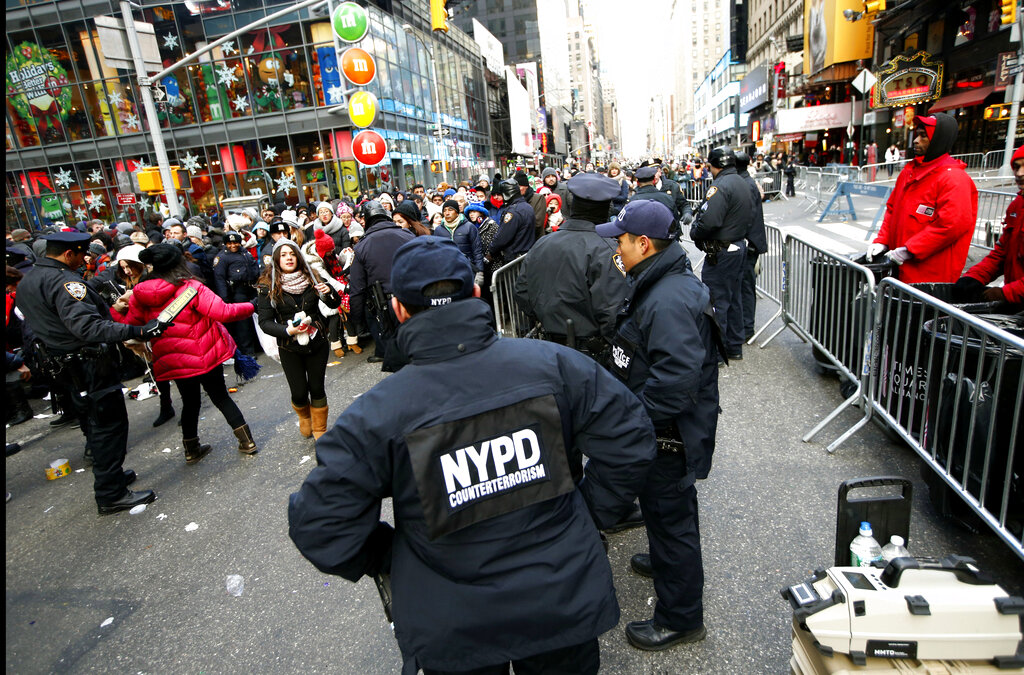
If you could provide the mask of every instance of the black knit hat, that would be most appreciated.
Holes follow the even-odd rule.
[[[524,172],[520,171],[515,174],[514,179],[520,186],[529,187],[530,184],[528,175]]]
[[[445,209],[450,208],[454,209],[458,213],[462,212],[459,203],[459,202],[453,199],[448,199],[443,203],[442,207],[442,211]]]
[[[411,222],[418,222],[421,217],[419,210],[411,200],[406,200],[395,206],[394,214],[400,214]]]
[[[145,264],[152,265],[154,272],[161,272],[172,269],[178,265],[183,258],[183,254],[181,249],[175,246],[161,243],[151,246],[139,253],[139,261]]]

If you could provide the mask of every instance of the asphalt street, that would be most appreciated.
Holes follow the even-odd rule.
[[[7,459],[6,488],[14,494],[6,509],[6,672],[11,673],[394,673],[400,670],[400,655],[370,579],[355,584],[319,573],[301,557],[287,536],[287,501],[315,463],[314,442],[300,437],[280,367],[263,356],[261,377],[234,394],[261,449],[256,456],[240,456],[230,429],[213,406],[204,402],[199,434],[216,449],[198,465],[185,466],[176,422],[154,429],[158,400],[127,401],[131,421],[128,467],[138,471],[138,488],[155,488],[160,498],[139,515],[96,516],[89,470],[82,470],[82,434],[76,429],[49,430],[48,419],[37,419],[7,430],[8,441],[22,441],[25,450]],[[721,370],[722,413],[713,471],[699,486],[704,551],[706,640],[659,653],[643,653],[628,645],[622,632],[626,622],[651,617],[654,592],[650,581],[629,572],[629,556],[647,548],[642,528],[610,536],[609,557],[622,610],[619,626],[601,637],[603,673],[788,673],[791,611],[778,590],[807,577],[814,568],[832,564],[837,488],[847,478],[899,474],[915,481],[909,549],[915,555],[969,554],[1011,593],[1024,594],[1024,564],[990,532],[972,533],[938,516],[929,502],[916,455],[870,423],[831,456],[824,447],[859,418],[859,409],[850,409],[809,444],[799,438],[841,402],[836,379],[818,374],[809,347],[787,330],[766,348],[748,347],[743,360]],[[332,422],[349,403],[384,377],[365,354],[347,356],[327,370]],[[795,201],[769,204],[768,218],[803,228]],[[54,481],[45,480],[44,467],[61,456],[71,459],[72,474]],[[227,575],[244,577],[244,593],[236,598],[225,591]],[[775,311],[773,303],[761,301],[758,326]],[[34,400],[36,412],[49,413],[48,404]]]

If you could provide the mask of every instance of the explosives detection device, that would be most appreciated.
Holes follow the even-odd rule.
[[[903,557],[894,559],[886,567],[835,567],[817,570],[810,579],[782,590],[782,595],[793,607],[795,630],[810,632],[818,651],[828,658],[835,653],[847,655],[858,666],[864,666],[867,658],[988,661],[997,668],[1024,668],[1024,598],[1009,595],[976,567],[974,559],[952,555],[942,559]]]
[[[197,294],[196,288],[188,287],[183,291],[162,310],[157,317],[157,321],[163,325],[170,325],[173,321]]]

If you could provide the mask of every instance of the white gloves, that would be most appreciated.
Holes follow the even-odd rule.
[[[887,258],[898,265],[902,265],[914,256],[908,251],[906,247],[900,247],[888,252],[886,255]]]
[[[483,272],[477,272],[474,279],[474,283],[482,288],[483,288],[484,284],[484,280],[485,280]]]
[[[880,255],[887,251],[887,246],[880,243],[873,243],[869,245],[866,254],[867,262],[872,262],[875,257]]]

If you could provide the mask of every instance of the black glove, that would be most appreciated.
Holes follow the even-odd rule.
[[[159,337],[168,327],[175,325],[172,323],[163,323],[156,319],[155,318],[140,328],[141,332],[140,339],[145,340],[150,340]]]
[[[952,299],[954,303],[967,303],[979,301],[981,295],[985,289],[985,285],[973,277],[963,276],[954,285],[951,294]]]
[[[693,222],[694,218],[693,214],[691,212],[687,212],[683,214],[681,221],[683,225],[689,225]]]

